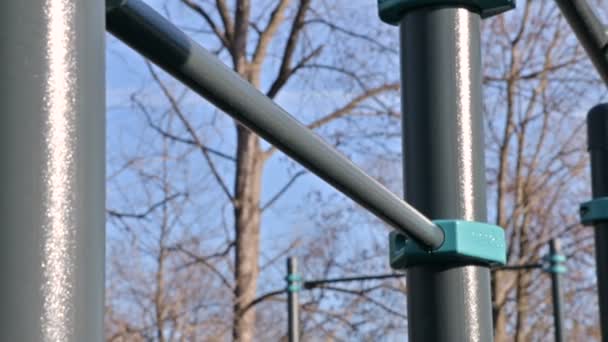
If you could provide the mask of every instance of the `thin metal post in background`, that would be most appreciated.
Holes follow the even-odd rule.
[[[430,7],[409,11],[400,23],[401,41],[401,60],[404,150],[405,192],[406,200],[428,217],[435,219],[458,219],[486,222],[486,198],[481,90],[480,16],[464,8]],[[408,292],[408,316],[409,342],[454,341],[493,341],[490,271],[487,266],[462,262],[415,266],[407,270]]]
[[[591,109],[587,117],[588,143],[588,148],[591,159],[592,189],[593,198],[599,198],[608,196],[608,104],[602,104]],[[600,318],[600,325],[603,337],[603,341],[608,341],[608,222],[595,222],[595,242],[597,285],[598,289]]]
[[[287,303],[288,309],[288,342],[299,342],[299,293],[301,289],[302,279],[297,270],[297,259],[294,257],[289,257],[287,261],[287,289],[288,299]]]
[[[549,252],[550,250],[549,259],[549,272],[551,277],[552,297],[553,306],[554,326],[555,341],[560,342],[564,341],[563,336],[563,293],[561,285],[561,275],[563,266],[560,264],[563,262],[559,242],[557,239],[551,239],[549,245]]]
[[[105,38],[103,1],[87,0],[30,0],[26,1],[3,1],[0,13],[0,99],[2,110],[0,117],[0,225],[1,229],[0,244],[0,314],[2,341],[102,341],[104,308],[105,136],[104,46]]]
[[[389,224],[430,249],[439,247],[443,242],[443,231],[431,221],[363,171],[284,110],[225,65],[215,56],[203,48],[151,8],[138,0],[108,1],[107,24],[108,31],[191,88],[241,123],[262,137],[349,197]]]
[[[607,27],[604,25],[593,11],[592,7],[588,4],[588,0],[555,0],[564,16],[572,28],[603,80],[608,86],[608,40]]]

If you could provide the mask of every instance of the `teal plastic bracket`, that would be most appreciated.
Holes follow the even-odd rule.
[[[440,227],[444,234],[444,243],[438,248],[430,251],[421,246],[413,240],[398,232],[391,232],[389,236],[389,259],[392,269],[402,269],[421,264],[438,264],[450,262],[460,262],[464,261],[485,263],[489,265],[504,265],[506,261],[506,246],[504,230],[498,226],[486,223],[458,220],[437,220],[433,222]]]
[[[483,19],[509,10],[515,8],[515,0],[378,0],[379,15],[382,21],[394,25],[398,24],[405,14],[409,11],[426,7],[449,6],[459,6],[468,8],[480,14]]]
[[[600,197],[584,203],[580,205],[580,213],[581,223],[585,225],[591,225],[597,222],[608,221],[608,197]]]

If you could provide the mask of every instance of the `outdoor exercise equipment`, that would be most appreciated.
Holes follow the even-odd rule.
[[[595,242],[596,264],[597,284],[599,301],[600,323],[603,340],[608,340],[608,221],[608,104],[603,104],[595,107],[589,111],[587,118],[588,146],[591,160],[591,171],[593,200],[582,204],[580,210],[582,224],[593,225],[595,229]]]
[[[400,27],[406,197],[408,204],[379,184],[179,30],[140,0],[107,0],[107,13],[101,0],[32,0],[6,2],[0,12],[1,60],[0,94],[4,110],[0,127],[3,186],[1,206],[3,234],[0,244],[0,271],[6,275],[2,288],[3,338],[13,341],[103,341],[104,235],[104,67],[104,12],[107,30],[204,97],[402,233],[399,258],[407,268],[409,292],[408,311],[410,341],[492,341],[489,265],[504,261],[504,236],[486,222],[485,186],[481,110],[481,86],[480,19],[513,7],[512,0],[379,0],[380,17]],[[582,1],[558,2],[603,77],[607,78],[605,38]],[[604,284],[600,291],[604,334],[608,307]],[[603,182],[594,178],[594,197],[606,196]],[[602,158],[592,156],[594,172],[605,172]],[[607,243],[602,240],[602,222],[595,223],[599,247]],[[598,269],[600,286],[605,283],[603,272]],[[600,247],[598,256],[608,253]]]
[[[305,280],[297,269],[297,260],[294,256],[287,259],[286,287],[283,292],[287,292],[287,305],[288,319],[287,334],[289,342],[299,342],[299,312],[300,308],[299,299],[299,293],[303,290],[311,290],[317,288],[323,288],[330,284],[356,282],[394,278],[401,278],[407,275],[403,273],[395,273],[372,275],[366,275],[310,280]],[[548,244],[547,248],[548,252],[541,260],[541,262],[528,264],[496,266],[492,268],[495,271],[517,271],[539,269],[550,275],[551,281],[551,297],[553,306],[554,336],[556,342],[561,342],[564,340],[563,335],[563,312],[562,305],[563,301],[562,280],[562,274],[566,272],[565,262],[566,258],[561,252],[558,239],[551,239]],[[282,290],[269,292],[269,294],[276,295],[281,294]],[[351,292],[356,295],[356,291]]]
[[[371,178],[230,69],[149,7],[138,0],[112,1],[107,14],[107,30],[233,117],[354,200],[402,232],[422,250],[442,254],[441,246],[449,246],[451,255],[458,258],[446,259],[443,265],[418,264],[410,269],[410,337],[412,341],[455,340],[492,340],[492,334],[489,263],[504,261],[504,233],[500,230],[489,230],[483,234],[471,231],[480,224],[472,221],[485,221],[485,176],[481,111],[481,73],[479,15],[457,2],[446,2],[439,8],[436,3],[404,13],[402,32],[404,89],[405,145],[408,200],[425,214],[435,219],[471,221],[450,225],[444,221],[438,226]],[[498,258],[483,261],[484,254],[479,254],[478,245],[492,245]],[[461,244],[445,240],[457,237]],[[439,127],[431,131],[431,122],[437,123]],[[458,228],[454,231],[445,231],[446,226]],[[445,329],[428,329],[441,324]]]
[[[462,230],[456,234],[467,235],[471,240],[469,246],[493,245],[497,249],[503,247],[498,253],[505,254],[504,239],[493,235],[494,229],[488,229],[488,235],[466,234],[467,230],[486,224],[486,194],[481,91],[480,8],[464,4],[460,1],[444,1],[440,4],[430,1],[428,7],[420,6],[399,13],[401,58],[405,199],[430,219],[467,221],[457,224]],[[409,341],[493,341],[490,264],[498,260],[473,260],[468,257],[478,252],[471,251],[454,258],[442,257],[439,262],[436,255],[429,255],[423,263],[407,265],[408,297],[408,321]],[[388,17],[382,12],[389,10],[380,4],[380,17]],[[404,255],[405,260],[418,256]],[[406,5],[410,1],[402,0],[401,4]]]

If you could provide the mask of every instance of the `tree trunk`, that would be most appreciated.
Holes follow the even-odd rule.
[[[235,279],[236,285],[234,291],[235,298],[233,332],[233,340],[241,342],[248,342],[253,340],[255,333],[255,309],[247,309],[248,305],[255,299],[259,272],[258,264],[261,214],[260,205],[261,185],[263,161],[261,157],[259,138],[246,128],[237,124],[237,169],[235,181],[235,202],[234,211],[236,244],[235,267]]]
[[[495,272],[493,281],[494,303],[493,313],[495,328],[495,342],[504,342],[509,341],[509,336],[507,330],[507,317],[505,307],[508,291],[508,287],[506,283],[510,281],[508,278],[510,276],[505,272]]]

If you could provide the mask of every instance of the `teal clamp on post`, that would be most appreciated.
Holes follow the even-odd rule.
[[[585,225],[592,225],[597,222],[608,221],[608,197],[600,197],[584,203],[580,207],[580,213],[581,223]]]
[[[389,236],[389,252],[390,264],[393,269],[402,269],[421,264],[439,264],[447,262],[453,263],[459,261],[468,262],[472,261],[491,265],[498,264],[503,266],[506,262],[506,246],[504,230],[498,226],[486,223],[458,220],[438,220],[434,221],[444,232],[444,242],[439,248],[429,251],[419,245],[413,240],[398,232],[391,232]]]
[[[300,275],[296,274],[291,274],[286,277],[287,283],[287,291],[290,292],[298,292],[301,290],[302,286],[302,278]]]
[[[450,6],[466,7],[480,14],[483,19],[509,10],[515,8],[515,0],[378,0],[379,15],[382,21],[396,26],[399,22],[408,11],[427,7]]]
[[[562,254],[548,254],[543,259],[545,262],[542,269],[547,273],[554,273],[561,274],[566,272],[568,270],[564,264],[566,261],[566,256]]]

